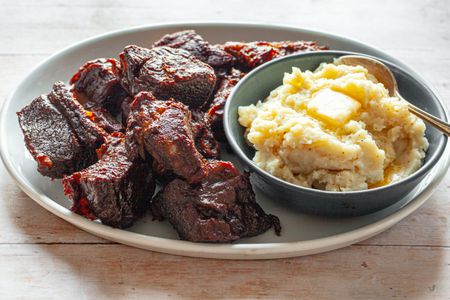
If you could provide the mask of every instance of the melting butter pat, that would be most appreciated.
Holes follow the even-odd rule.
[[[338,127],[344,125],[348,121],[357,113],[361,106],[359,102],[352,98],[342,93],[334,91],[328,88],[320,90],[314,94],[307,106],[307,113],[313,117],[330,125]]]

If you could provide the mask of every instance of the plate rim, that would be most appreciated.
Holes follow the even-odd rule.
[[[24,182],[14,167],[12,162],[6,155],[7,144],[4,140],[6,128],[6,111],[20,86],[26,82],[29,76],[35,72],[49,61],[63,54],[70,49],[74,50],[91,42],[109,38],[119,35],[163,28],[168,29],[182,26],[188,28],[189,26],[202,27],[214,26],[219,27],[258,27],[262,29],[280,29],[318,34],[347,41],[381,52],[404,68],[410,71],[420,80],[435,93],[443,108],[448,120],[449,115],[445,104],[433,86],[426,81],[419,73],[400,60],[374,46],[346,36],[325,31],[296,26],[279,24],[266,24],[254,22],[212,22],[208,21],[198,22],[187,22],[172,22],[149,24],[130,27],[108,32],[85,39],[67,46],[46,58],[31,69],[16,85],[3,102],[0,112],[0,156],[8,173],[25,193],[37,203],[52,213],[79,228],[100,237],[139,248],[171,254],[196,257],[223,259],[266,259],[283,258],[307,255],[325,252],[344,247],[371,237],[389,228],[412,213],[427,201],[444,177],[450,163],[450,145],[448,137],[445,143],[445,149],[441,159],[432,169],[428,176],[435,175],[428,186],[421,191],[408,203],[393,213],[377,221],[353,230],[321,238],[294,242],[243,244],[218,244],[196,243],[146,235],[114,228],[88,220],[72,212],[45,195],[41,194],[33,189],[33,187]]]

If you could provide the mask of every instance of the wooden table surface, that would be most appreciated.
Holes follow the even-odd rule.
[[[450,176],[449,172],[429,201],[412,215],[389,230],[371,239],[337,251],[305,257],[263,261],[225,261],[180,257],[136,249],[107,241],[84,232],[56,217],[36,204],[19,189],[0,163],[0,299],[61,298],[95,299],[120,298],[241,298],[380,299],[395,298],[418,299],[450,299]],[[254,21],[266,23],[283,23],[329,31],[349,36],[376,46],[401,59],[419,71],[438,91],[450,107],[450,0],[390,1],[386,0],[320,1],[238,1],[144,1],[72,0],[11,1],[0,0],[0,101],[4,100],[9,92],[32,67],[52,53],[79,40],[102,33],[135,25],[163,22],[201,20]]]

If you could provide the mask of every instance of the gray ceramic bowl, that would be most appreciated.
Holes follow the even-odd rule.
[[[305,213],[334,216],[352,216],[366,214],[382,209],[400,200],[413,189],[439,160],[444,150],[444,146],[447,138],[435,129],[427,125],[426,136],[430,144],[423,166],[416,172],[404,179],[389,185],[369,190],[345,192],[331,192],[297,186],[277,178],[253,164],[254,149],[247,144],[244,138],[244,129],[238,122],[237,110],[239,106],[245,106],[266,98],[272,90],[282,84],[282,80],[284,72],[290,72],[293,66],[299,67],[303,70],[314,70],[323,62],[332,62],[334,58],[344,55],[356,53],[339,51],[324,51],[298,54],[275,60],[258,67],[247,75],[234,89],[229,98],[225,107],[224,120],[224,125],[227,138],[233,150],[248,170],[253,173],[254,183],[275,201],[279,201]],[[446,113],[443,104],[427,85],[419,79],[413,77],[405,71],[389,62],[383,61],[393,72],[398,82],[401,94],[412,103],[438,117],[446,121]]]

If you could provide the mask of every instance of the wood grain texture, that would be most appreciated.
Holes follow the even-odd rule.
[[[23,193],[0,164],[0,299],[58,298],[97,299],[122,298],[197,298],[334,299],[450,299],[450,175],[449,171],[432,197],[422,208],[389,230],[371,239],[347,248],[323,254],[299,258],[265,261],[221,261],[179,257],[135,249],[109,242],[86,233],[63,221],[40,207]],[[403,60],[422,74],[437,90],[450,107],[450,0],[405,0],[399,1],[377,0],[362,1],[356,0],[313,0],[245,1],[164,1],[72,0],[12,1],[0,0],[0,101],[2,102],[15,85],[38,63],[52,53],[82,39],[108,31],[131,26],[161,22],[190,21],[250,21],[268,23],[282,23],[334,32],[352,37],[374,45]]]
[[[23,289],[34,290],[33,299],[47,299],[57,295],[75,299],[174,298],[213,299],[232,298],[293,299],[386,299],[390,298],[411,299],[445,299],[450,293],[450,248],[372,246],[353,246],[334,252],[300,258],[260,261],[223,261],[172,256],[135,249],[120,245],[30,245],[26,247],[19,245],[0,245],[1,272],[8,275],[8,281],[0,280],[0,295],[4,299],[14,298]]]

